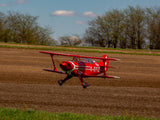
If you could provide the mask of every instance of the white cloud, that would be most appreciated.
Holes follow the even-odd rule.
[[[77,21],[74,23],[79,24],[85,24],[85,22],[83,21]]]
[[[5,3],[0,4],[0,7],[13,7],[18,4],[24,4],[29,1],[31,0],[17,0],[15,1],[9,1]]]
[[[93,18],[98,16],[94,13],[95,12],[89,11],[85,12],[81,14],[78,14],[74,11],[61,10],[57,10],[53,12],[52,11],[51,16],[72,16],[85,17],[90,17]],[[84,24],[84,22],[80,21],[76,21],[76,24]]]
[[[4,4],[0,4],[0,7],[7,7],[7,4],[3,3]]]
[[[91,11],[86,11],[88,12],[84,12],[83,15],[83,16],[90,17],[96,17],[97,15]]]
[[[54,16],[75,16],[75,11],[70,11],[62,10],[58,10],[54,12],[51,14]]]
[[[30,0],[17,0],[16,3],[19,4],[24,4],[28,1]]]

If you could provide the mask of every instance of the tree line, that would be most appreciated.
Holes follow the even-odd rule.
[[[145,48],[156,49],[160,49],[160,7],[146,8],[142,8],[138,6],[136,7],[129,6],[128,8],[121,10],[114,9],[106,12],[104,15],[98,16],[94,19],[88,22],[89,27],[86,30],[82,39],[78,35],[70,36],[63,36],[58,39],[59,44],[64,45],[72,46],[76,46],[81,44],[93,46],[119,48],[125,48],[140,49]],[[44,27],[40,26],[37,21],[39,17],[32,16],[28,14],[24,14],[15,12],[9,12],[6,14],[0,12],[0,41],[5,42],[10,42],[30,44],[43,45],[56,45],[57,41],[52,38],[51,36],[53,32],[51,28],[46,26]]]
[[[52,31],[49,27],[41,27],[38,23],[37,21],[38,17],[35,17],[28,14],[23,14],[16,12],[8,12],[8,13],[6,16],[5,14],[0,12],[0,41],[3,42],[8,42],[23,43],[28,44],[45,45],[53,45],[55,44],[55,40],[51,37]]]
[[[160,49],[160,9],[159,7],[149,8],[142,8],[138,6],[137,7],[133,7],[129,6],[129,7],[123,10],[120,10],[114,9],[105,13],[104,15],[98,17],[91,21],[89,21],[89,26],[86,31],[84,36],[85,42],[92,46],[108,47],[119,48],[125,48],[140,49],[145,48],[156,49]]]

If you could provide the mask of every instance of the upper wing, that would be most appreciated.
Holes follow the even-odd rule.
[[[109,58],[97,57],[87,56],[75,55],[67,54],[57,53],[44,51],[40,51],[40,53],[43,53],[52,55],[56,55],[65,56],[74,57],[85,58],[98,59],[108,60],[119,61],[119,59]]]

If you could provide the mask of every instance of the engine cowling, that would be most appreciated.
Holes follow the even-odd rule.
[[[61,69],[65,71],[69,71],[73,69],[75,67],[68,61],[63,61],[60,65]]]

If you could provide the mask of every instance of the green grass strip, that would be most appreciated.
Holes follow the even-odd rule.
[[[145,55],[156,56],[160,56],[160,54],[154,53],[150,53],[134,52],[130,52],[114,51],[104,51],[96,49],[90,49],[86,48],[80,49],[77,48],[77,49],[65,47],[55,47],[57,46],[52,47],[44,46],[45,47],[33,46],[34,47],[30,46],[24,46],[18,45],[20,46],[15,45],[17,46],[11,45],[0,45],[0,47],[7,48],[11,48],[24,49],[28,49],[43,50],[49,50],[58,51],[62,51],[77,52],[89,52],[94,53],[92,52],[97,53],[105,53],[118,54],[122,54],[137,55]]]
[[[51,113],[39,111],[31,110],[26,109],[26,110],[15,109],[3,108],[0,107],[0,120],[160,120],[160,119],[149,118],[143,117],[135,117],[127,115],[125,116],[97,116],[85,114],[68,113]]]

